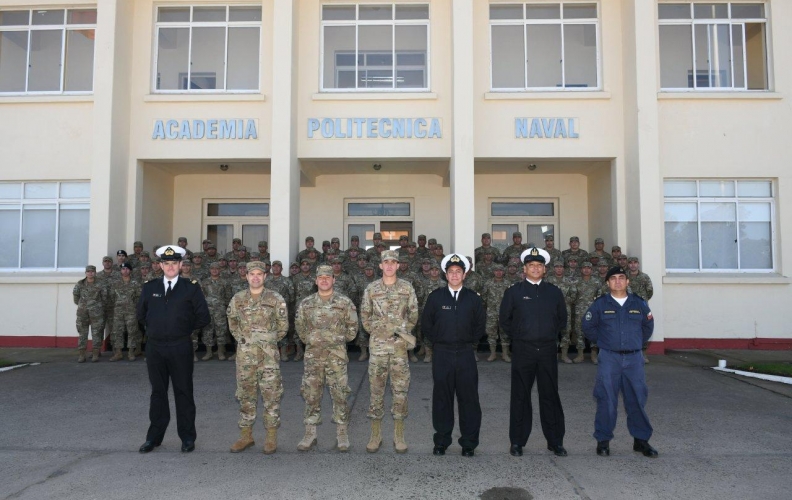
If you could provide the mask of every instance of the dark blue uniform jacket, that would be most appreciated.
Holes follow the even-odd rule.
[[[568,320],[564,296],[560,289],[554,285],[542,280],[539,285],[534,285],[525,279],[507,289],[501,303],[499,318],[501,326],[513,341],[540,342],[557,342],[560,334],[566,326]]]
[[[448,287],[442,287],[433,291],[427,298],[421,320],[421,332],[436,345],[445,345],[470,348],[471,344],[478,343],[479,339],[486,334],[486,316],[483,301],[477,293],[465,287],[460,288],[456,302]]]
[[[653,332],[654,322],[649,306],[643,299],[631,293],[622,307],[609,293],[598,297],[589,308],[582,320],[582,329],[586,337],[593,342],[597,343],[598,347],[613,351],[634,351],[641,350],[644,342],[648,341]]]
[[[144,324],[146,329],[146,334],[149,340],[155,342],[168,342],[189,338],[193,330],[202,328],[210,323],[211,319],[205,298],[199,286],[184,278],[179,278],[176,284],[166,298],[163,279],[152,280],[144,284],[137,308],[137,315],[138,321]]]

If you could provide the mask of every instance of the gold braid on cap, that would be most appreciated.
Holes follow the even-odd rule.
[[[461,262],[461,260],[458,255],[456,255],[456,254],[452,256],[449,261],[451,263],[457,263]]]
[[[164,256],[168,256],[169,257],[175,255],[175,251],[170,247],[168,247],[163,253]]]
[[[539,254],[538,250],[535,246],[531,251],[530,255],[533,256],[538,256]]]

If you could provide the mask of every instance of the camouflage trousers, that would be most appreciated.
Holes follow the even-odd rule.
[[[113,330],[114,312],[114,308],[109,308],[104,310],[104,325],[102,339],[107,338],[112,338]]]
[[[306,403],[303,422],[307,425],[321,425],[321,405],[325,386],[328,386],[333,405],[333,412],[332,421],[337,424],[347,424],[349,420],[349,407],[347,399],[351,391],[348,384],[347,366],[348,362],[345,345],[331,349],[325,349],[309,346],[306,350],[304,360],[304,374],[302,380],[301,393]]]
[[[354,339],[354,344],[361,348],[369,346],[369,339],[370,337],[368,332],[363,328],[361,319],[359,314],[358,316],[358,331],[355,341]]]
[[[215,339],[218,344],[226,344],[228,330],[227,319],[225,311],[215,310],[210,309],[211,322],[205,327],[203,329],[201,333],[201,339],[205,346],[210,347],[215,346]]]
[[[280,404],[283,393],[283,387],[280,369],[280,356],[276,344],[254,344],[240,342],[237,347],[236,368],[237,391],[236,396],[240,404],[239,428],[252,427],[255,421],[258,397],[260,391],[264,407],[263,418],[265,428],[277,428],[280,424]]]
[[[76,327],[78,334],[78,349],[86,349],[89,330],[90,326],[91,335],[94,349],[100,349],[104,338],[104,311],[100,310],[95,310],[78,307],[76,319]]]
[[[569,320],[568,323],[573,323],[573,332],[576,336],[576,345],[578,350],[585,349],[585,337],[582,331],[582,320],[590,304],[588,305],[576,305],[573,311],[574,320]],[[568,346],[572,341],[567,341]]]
[[[496,346],[498,337],[500,336],[502,346],[507,346],[510,344],[510,340],[507,334],[500,327],[498,310],[493,312],[487,311],[486,324],[487,341],[490,346]]]
[[[127,346],[130,350],[136,348],[141,342],[141,336],[137,320],[136,313],[133,309],[132,311],[120,311],[115,314],[112,331],[112,345],[114,349],[124,349],[124,333],[127,332]]]
[[[384,354],[371,354],[369,363],[368,374],[370,382],[370,404],[367,417],[380,420],[384,417],[384,395],[389,373],[392,396],[391,414],[395,420],[406,419],[408,415],[408,400],[407,396],[410,382],[410,371],[406,349],[404,352],[400,352]]]
[[[579,325],[576,321],[577,314],[574,314],[576,309],[568,304],[566,305],[567,313],[567,327],[563,330],[560,345],[563,348],[568,348],[571,344],[571,335],[574,327],[574,331],[578,332],[576,345],[579,350],[581,347],[581,343],[585,348],[585,343],[584,338],[579,329]]]

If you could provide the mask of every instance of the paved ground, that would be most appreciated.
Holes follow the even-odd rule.
[[[408,455],[397,455],[392,448],[392,420],[384,420],[385,444],[378,454],[366,454],[368,387],[365,363],[350,363],[352,395],[351,450],[346,455],[333,450],[335,430],[328,417],[320,428],[318,450],[302,454],[295,449],[302,434],[303,401],[298,393],[302,363],[283,363],[285,387],[278,453],[267,457],[260,452],[264,433],[259,420],[254,430],[258,446],[237,456],[226,451],[238,435],[233,364],[215,361],[198,364],[195,377],[199,437],[195,453],[181,454],[174,421],[161,448],[145,456],[136,452],[146,433],[148,386],[144,362],[108,362],[75,364],[73,351],[0,349],[0,358],[43,363],[0,374],[0,499],[11,498],[195,498],[376,498],[380,500],[401,498],[594,499],[606,498],[789,499],[788,475],[792,462],[792,399],[774,383],[768,387],[704,369],[722,353],[678,352],[653,358],[647,369],[650,391],[648,411],[656,430],[652,442],[661,454],[654,461],[633,453],[622,411],[610,458],[596,457],[592,433],[594,406],[591,394],[596,368],[592,365],[560,365],[560,389],[566,414],[568,458],[556,458],[546,450],[537,419],[523,458],[508,456],[508,365],[502,362],[480,364],[480,391],[483,410],[482,443],[473,459],[461,458],[459,446],[452,446],[445,457],[431,456],[430,367],[422,363],[414,365],[407,427]],[[774,354],[780,360],[792,360],[792,353]],[[330,416],[329,395],[322,415]]]

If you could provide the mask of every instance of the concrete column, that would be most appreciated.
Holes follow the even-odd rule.
[[[272,142],[270,216],[270,244],[272,259],[281,259],[286,267],[298,252],[299,245],[300,166],[297,157],[297,103],[296,99],[297,79],[297,43],[299,0],[274,0],[273,34],[273,56],[272,125],[271,138]]]
[[[99,264],[108,251],[131,247],[132,241],[126,241],[128,224],[134,225],[134,221],[127,218],[127,194],[126,190],[129,146],[129,91],[132,38],[133,3],[126,0],[97,0],[98,15],[95,42],[94,69],[94,138],[93,165],[91,181],[91,200],[89,246],[89,262]]]
[[[454,0],[452,4],[453,90],[453,147],[450,168],[451,208],[451,248],[447,250],[472,256],[476,241],[474,234],[474,94],[473,86],[474,76],[473,35],[473,0]]]
[[[662,176],[659,157],[659,115],[657,93],[659,86],[659,62],[656,3],[639,0],[630,0],[622,4],[624,24],[623,37],[625,88],[625,143],[626,157],[625,166],[627,242],[626,249],[629,254],[640,256],[641,268],[653,279],[654,295],[650,302],[655,320],[655,329],[652,341],[661,343],[664,339],[663,318],[663,294],[662,279],[664,272],[663,201]],[[660,344],[649,351],[661,353]]]

